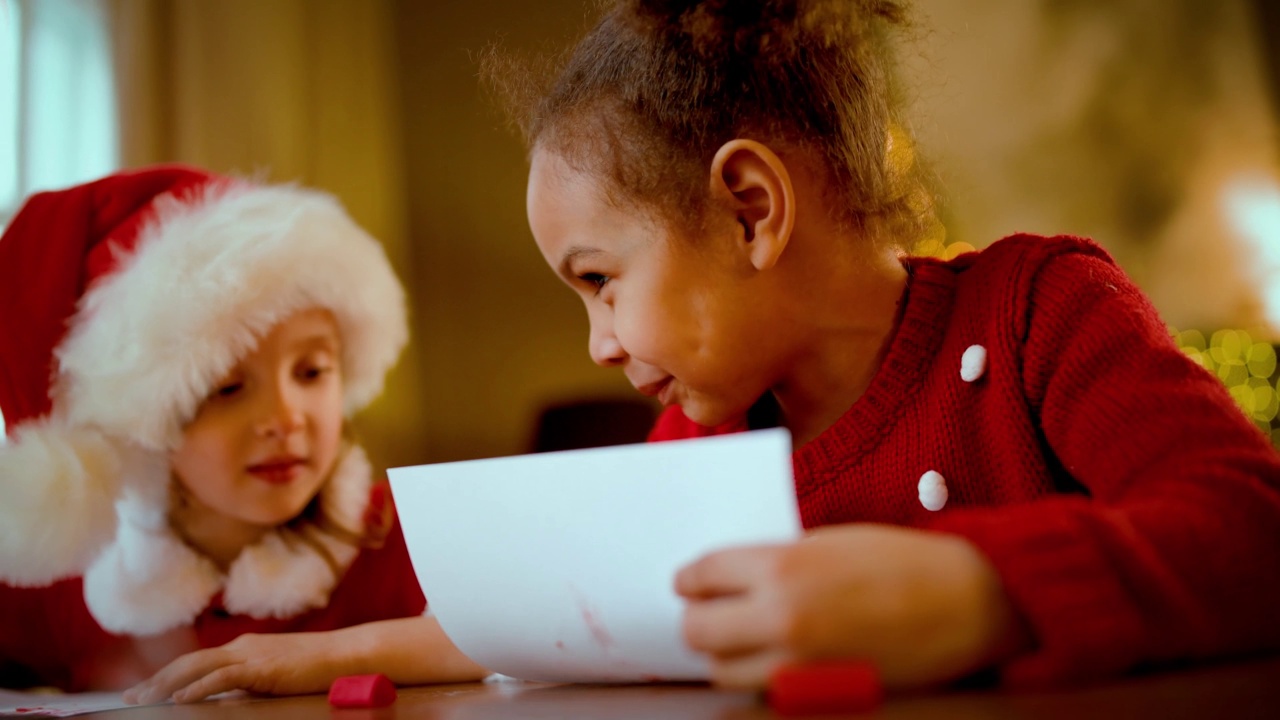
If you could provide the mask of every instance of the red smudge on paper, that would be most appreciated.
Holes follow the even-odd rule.
[[[591,608],[583,604],[581,610],[583,620],[596,643],[606,650],[610,649],[613,644],[613,640],[607,630],[595,615]]]

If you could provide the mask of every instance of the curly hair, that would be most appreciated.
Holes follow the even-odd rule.
[[[698,221],[708,203],[707,173],[717,148],[741,136],[808,159],[824,173],[833,216],[859,230],[909,245],[932,218],[932,199],[896,111],[891,30],[909,24],[905,5],[891,0],[620,0],[605,4],[599,20],[576,45],[561,55],[530,63],[492,50],[483,61],[482,76],[499,96],[529,147],[552,151],[573,166],[610,180],[610,196],[615,202],[655,206],[673,220]]]

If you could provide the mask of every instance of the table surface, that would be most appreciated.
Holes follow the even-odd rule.
[[[402,688],[394,705],[377,709],[332,709],[323,695],[276,698],[234,698],[188,705],[150,706],[79,716],[115,720],[154,720],[235,718],[249,720],[329,717],[333,720],[387,720],[393,718],[425,718],[431,720],[485,720],[501,718],[596,718],[604,720],[760,720],[776,717],[754,694],[714,690],[704,685],[591,686],[520,683],[472,683],[468,684]],[[1154,674],[1106,684],[1052,693],[1004,693],[985,690],[944,694],[890,697],[878,710],[848,717],[898,719],[1040,718],[1070,720],[1109,718],[1280,718],[1280,656],[1258,660]]]

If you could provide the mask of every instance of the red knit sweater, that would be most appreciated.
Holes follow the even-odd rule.
[[[1078,238],[1015,236],[949,262],[919,258],[907,260],[911,275],[897,331],[868,390],[834,425],[794,453],[795,484],[805,526],[851,522],[880,522],[958,533],[988,555],[1034,635],[1035,648],[1001,668],[1007,684],[1057,684],[1117,675],[1143,665],[1280,648],[1280,455],[1234,404],[1222,384],[1179,351],[1153,307],[1100,247]],[[650,439],[676,439],[744,430],[745,420],[714,428],[697,427],[674,406],[661,415]],[[950,500],[936,513],[922,507],[916,484],[929,469],[944,477]],[[984,346],[989,356],[981,379],[967,383],[960,376],[961,357],[972,344]]]

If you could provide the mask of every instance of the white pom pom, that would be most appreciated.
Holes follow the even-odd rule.
[[[116,514],[113,505],[121,484],[121,456],[117,445],[95,430],[65,425],[61,420],[45,418],[20,424],[9,443],[0,448],[0,582],[18,586],[44,586],[62,578],[80,575],[110,541],[116,528]]]
[[[987,351],[983,346],[974,344],[968,347],[962,356],[960,375],[965,382],[973,382],[981,378],[985,371],[987,356]]]
[[[944,507],[948,499],[948,491],[943,476],[936,471],[930,470],[923,474],[918,483],[918,493],[921,504],[929,511],[938,511]]]
[[[120,509],[121,522],[114,543],[98,556],[83,576],[84,599],[89,610],[102,628],[116,634],[151,636],[191,623],[207,605],[222,584],[222,574],[212,562],[188,546],[166,527],[157,529],[130,522],[127,517],[149,517],[152,508],[142,507],[136,510]],[[138,499],[126,497],[118,505],[128,505]]]

